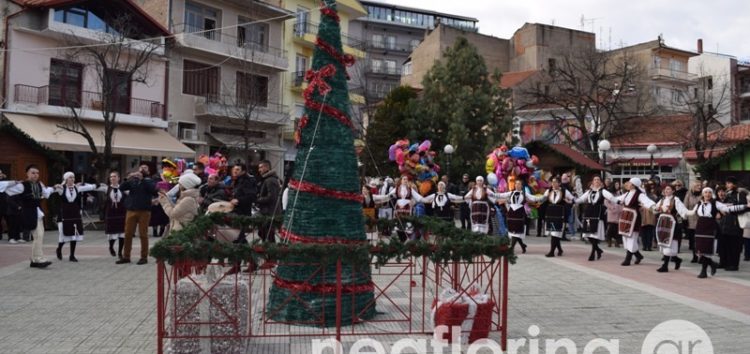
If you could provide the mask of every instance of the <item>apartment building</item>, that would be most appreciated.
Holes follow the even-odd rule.
[[[72,128],[73,117],[78,116],[100,153],[104,143],[104,111],[116,113],[117,128],[111,138],[115,161],[109,161],[113,168],[129,169],[142,160],[156,160],[164,156],[193,158],[195,152],[170,136],[165,130],[168,125],[166,112],[169,90],[167,79],[170,70],[165,55],[164,38],[170,35],[168,30],[129,0],[94,1],[32,0],[0,1],[6,15],[7,30],[3,34],[4,40],[2,89],[3,99],[3,124],[11,124],[44,146],[64,153],[76,172],[85,172],[91,163],[90,143],[80,135],[63,128]],[[118,53],[119,61],[112,60],[108,66],[92,59],[91,51]],[[123,71],[139,58],[144,62],[135,72]],[[104,79],[112,83],[110,92],[102,92]],[[128,26],[127,34],[123,29],[124,20]],[[17,160],[13,168],[22,168]],[[2,156],[0,159],[9,159],[13,156]],[[83,46],[90,51],[81,51]]]
[[[367,12],[367,16],[359,18],[350,23],[350,33],[363,39],[367,57],[356,66],[355,86],[359,87],[370,105],[381,100],[394,88],[399,86],[404,64],[413,50],[417,48],[424,38],[427,32],[434,29],[440,24],[470,32],[477,32],[477,19],[473,18],[395,5],[372,1],[361,1]]]

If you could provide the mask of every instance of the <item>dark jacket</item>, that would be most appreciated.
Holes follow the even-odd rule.
[[[204,199],[200,206],[201,209],[206,210],[208,206],[215,202],[224,201],[228,201],[228,197],[226,193],[225,188],[223,184],[220,183],[213,187],[205,185],[200,188],[200,196]]]
[[[737,214],[733,213],[722,215],[722,219],[720,222],[721,233],[725,235],[738,236],[743,235],[743,231],[739,225]],[[744,193],[740,193],[735,189],[733,190],[728,190],[724,203],[728,205],[743,205],[747,204],[747,195]]]
[[[258,196],[257,201],[260,214],[269,216],[274,215],[281,215],[282,211],[280,199],[281,193],[281,183],[275,171],[270,171],[263,175],[263,179]]]
[[[247,174],[239,176],[234,182],[232,187],[233,193],[233,199],[237,199],[239,203],[234,209],[235,213],[248,216],[252,214],[252,205],[256,202],[257,194],[257,183],[254,177]]]
[[[145,178],[141,180],[131,178],[120,185],[120,191],[129,191],[128,198],[125,199],[125,206],[128,211],[150,211],[152,206],[152,201],[156,196],[156,184],[151,178]]]
[[[3,193],[0,193],[0,215],[6,215],[8,207],[8,201],[7,203],[8,197],[8,196],[5,192],[1,192]]]

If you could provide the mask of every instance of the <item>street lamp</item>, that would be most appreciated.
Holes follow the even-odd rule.
[[[658,150],[657,146],[655,144],[651,144],[649,145],[648,145],[646,150],[650,155],[650,178],[652,181],[655,175],[654,166],[654,155]]]
[[[450,169],[451,155],[455,152],[455,148],[451,145],[447,144],[444,148],[443,150],[447,157],[446,175],[448,175],[450,180]]]
[[[599,150],[602,154],[602,164],[606,169],[606,152],[610,150],[611,146],[609,141],[605,139],[603,139],[598,142],[598,148]],[[605,179],[606,175],[606,171],[602,170],[602,179]]]

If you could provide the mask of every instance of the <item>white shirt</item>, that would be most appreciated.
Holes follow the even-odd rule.
[[[504,199],[508,201],[506,204],[506,208],[516,210],[523,207],[527,199],[528,201],[534,202],[538,202],[542,201],[545,197],[538,197],[531,194],[525,192],[515,191],[500,193],[496,195],[498,199]]]

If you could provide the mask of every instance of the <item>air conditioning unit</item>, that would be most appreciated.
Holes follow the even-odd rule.
[[[180,133],[180,139],[182,140],[197,141],[197,133],[196,129],[182,129]]]

